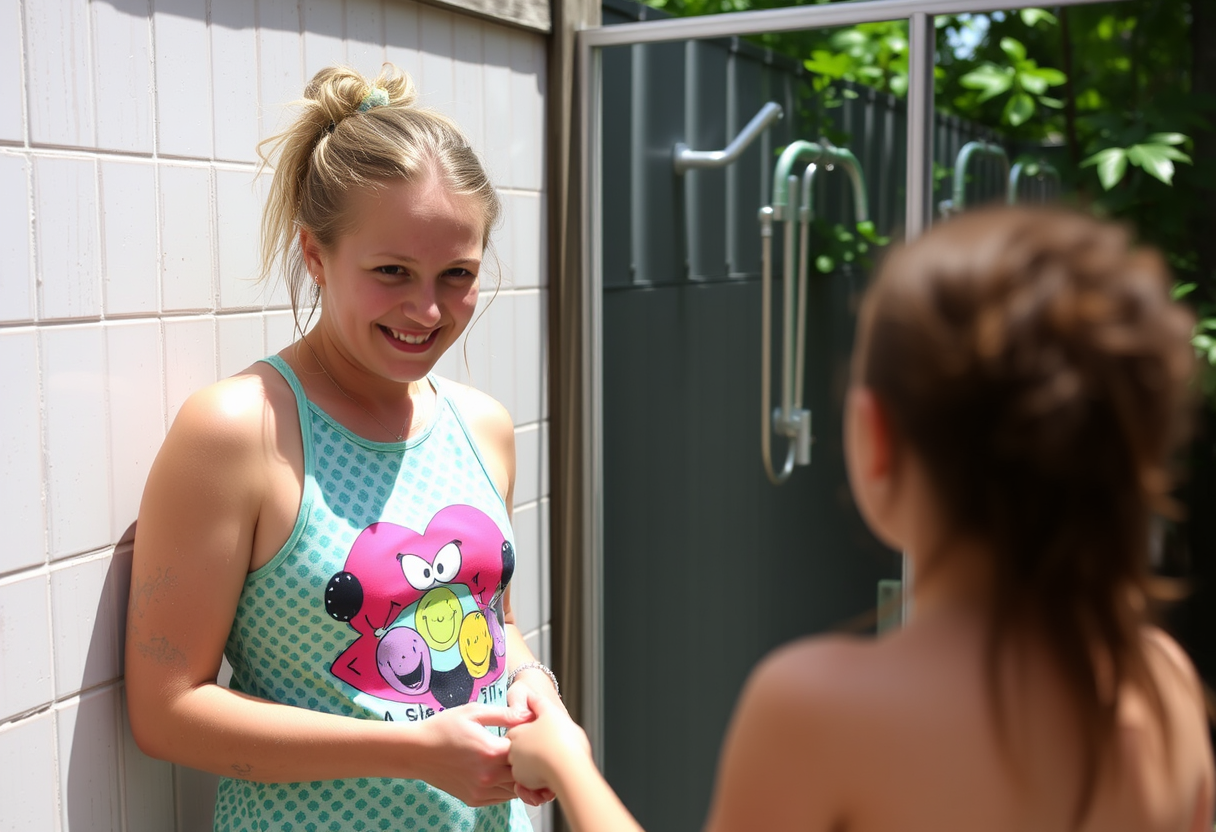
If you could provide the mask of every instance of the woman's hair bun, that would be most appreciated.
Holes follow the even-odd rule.
[[[417,90],[410,76],[393,65],[386,63],[377,77],[373,80],[346,66],[330,66],[319,71],[305,88],[305,99],[313,103],[318,120],[335,126],[348,117],[358,113],[375,91],[382,90],[388,102],[381,105],[396,109],[408,108],[414,105],[417,98]]]

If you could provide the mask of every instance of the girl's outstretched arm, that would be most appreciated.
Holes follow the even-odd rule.
[[[545,697],[529,689],[526,703],[535,716],[533,721],[511,728],[506,736],[511,742],[509,759],[516,782],[534,790],[549,789],[555,792],[572,827],[579,832],[644,832],[596,768],[585,733],[570,719],[565,710]]]

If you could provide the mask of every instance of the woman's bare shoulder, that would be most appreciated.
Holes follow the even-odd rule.
[[[272,451],[278,439],[278,426],[281,420],[295,414],[294,396],[286,381],[269,365],[258,363],[230,377],[217,381],[194,392],[182,403],[171,425],[161,454],[198,454],[202,464],[222,464],[263,455],[265,451]]]
[[[445,378],[442,382],[444,390],[449,396],[470,428],[479,431],[487,431],[495,433],[513,432],[513,421],[508,411],[498,400],[486,393],[468,385]]]

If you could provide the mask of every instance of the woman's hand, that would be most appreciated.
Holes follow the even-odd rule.
[[[590,746],[584,730],[572,721],[564,708],[532,690],[526,689],[526,705],[534,716],[533,720],[511,728],[506,735],[510,745],[508,757],[513,777],[519,786],[536,792],[545,791],[552,794],[555,786],[555,771],[567,762],[590,757]]]
[[[472,806],[482,806],[505,802],[516,796],[515,783],[508,760],[509,740],[486,731],[487,727],[512,728],[527,720],[530,715],[526,711],[476,703],[446,710],[425,721],[426,739],[423,744],[424,759],[417,761],[421,779]]]

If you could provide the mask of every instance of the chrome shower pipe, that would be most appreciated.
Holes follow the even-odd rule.
[[[761,433],[762,459],[766,475],[773,484],[779,485],[785,482],[792,472],[795,462],[794,445],[790,443],[784,464],[779,472],[773,469],[771,447],[771,420],[774,416],[768,412],[772,394],[771,387],[772,351],[771,344],[772,316],[772,239],[774,216],[774,209],[769,205],[759,210],[762,243],[761,254],[762,331],[761,370]]]
[[[797,140],[786,148],[775,166],[773,205],[761,209],[762,263],[762,454],[766,475],[776,486],[786,482],[796,464],[805,465],[811,462],[811,413],[803,407],[807,303],[809,264],[809,225],[813,215],[811,191],[814,176],[822,165],[830,169],[839,164],[847,172],[853,185],[855,210],[859,222],[868,218],[868,204],[862,171],[854,155],[846,149]],[[781,373],[782,390],[780,407],[771,410],[771,238],[773,221],[784,221],[783,351]],[[774,431],[789,439],[785,463],[780,472],[773,470],[770,436]],[[796,162],[810,159],[802,175],[801,205],[796,212],[786,199],[797,192],[799,177],[791,173]]]
[[[1021,182],[1024,177],[1031,177],[1038,185],[1038,202],[1046,202],[1058,195],[1061,189],[1061,178],[1057,168],[1044,161],[1025,163],[1020,161],[1015,163],[1009,173],[1009,182],[1007,198],[1008,204],[1013,205],[1019,202],[1018,196]],[[1054,184],[1054,189],[1048,187],[1049,182]]]
[[[730,143],[723,150],[700,151],[691,149],[687,144],[680,142],[675,144],[673,150],[673,162],[675,174],[680,175],[691,169],[708,169],[724,167],[737,160],[748,146],[771,124],[783,118],[783,108],[775,102],[767,102]]]
[[[1007,187],[1010,179],[1010,165],[1007,153],[1000,145],[980,140],[965,143],[957,155],[953,173],[952,198],[939,203],[939,210],[944,218],[962,212],[965,208],[966,171],[972,158],[977,155],[984,155],[1000,160],[1004,168],[1004,181]]]

